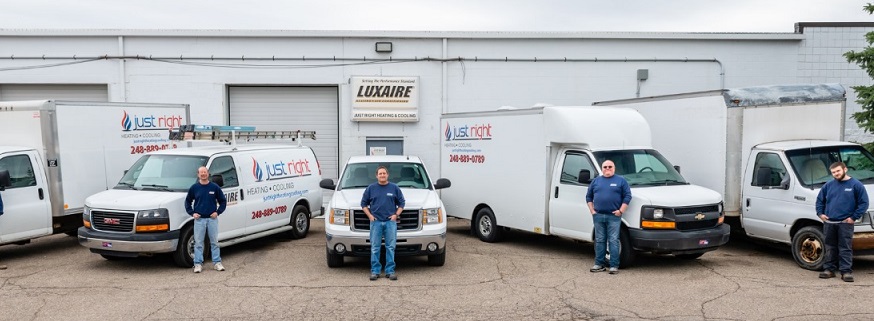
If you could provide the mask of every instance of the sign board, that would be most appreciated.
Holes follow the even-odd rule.
[[[387,77],[376,76],[372,77],[351,77],[352,109],[352,121],[404,122],[418,122],[418,98],[419,92],[418,85],[419,77]]]
[[[375,147],[377,146],[373,147],[370,147],[369,154],[370,155],[376,155],[383,156],[387,154],[387,149],[385,146],[381,146]]]

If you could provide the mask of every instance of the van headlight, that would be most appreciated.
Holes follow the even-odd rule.
[[[146,219],[146,218],[150,219],[155,218],[167,218],[169,217],[169,213],[167,209],[165,208],[159,208],[161,209],[142,210],[137,212],[137,218],[142,219]]]
[[[350,217],[350,210],[346,209],[331,209],[330,213],[329,222],[330,224],[341,225],[349,225]]]
[[[437,224],[442,223],[442,214],[440,208],[432,208],[430,209],[422,209],[421,212],[424,225],[425,224]]]

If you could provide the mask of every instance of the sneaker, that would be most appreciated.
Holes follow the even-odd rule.
[[[225,269],[222,264],[221,262],[214,264],[214,269],[218,271],[225,271]]]
[[[619,269],[616,267],[610,267],[609,270],[609,274],[617,274],[619,273]]]
[[[602,272],[608,270],[604,267],[596,264],[591,269],[590,267],[590,272]]]
[[[379,278],[379,274],[371,274],[369,278],[370,281],[374,281],[378,279]]]
[[[202,265],[201,264],[197,264],[195,265],[194,266],[194,270],[193,268],[194,273],[201,273],[202,269]]]
[[[832,271],[825,270],[819,274],[819,278],[824,279],[832,278],[835,277],[835,273]]]
[[[389,277],[389,280],[396,281],[397,279],[397,275],[396,273],[392,273],[387,276],[388,279]]]
[[[852,274],[853,273],[842,273],[841,275],[841,279],[845,282],[854,282],[854,278]]]

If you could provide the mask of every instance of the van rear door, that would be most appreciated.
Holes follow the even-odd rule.
[[[48,192],[48,188],[40,158],[35,151],[24,151],[22,152],[11,152],[0,155],[0,170],[7,170],[10,176],[11,186],[0,192],[4,206],[4,214],[0,216],[0,242],[4,243],[13,241],[29,239],[40,236],[52,234],[51,221],[51,209]]]

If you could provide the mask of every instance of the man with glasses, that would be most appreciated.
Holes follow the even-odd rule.
[[[600,272],[607,271],[606,252],[608,244],[610,252],[609,274],[617,274],[620,263],[620,251],[619,242],[621,222],[621,215],[625,212],[632,197],[630,187],[624,178],[615,174],[615,165],[613,161],[607,160],[602,163],[602,175],[592,180],[586,194],[586,201],[593,216],[595,237],[595,263],[589,272]]]

